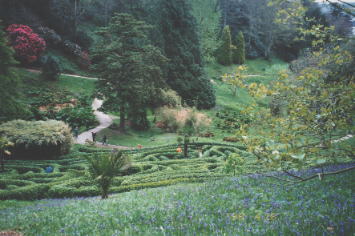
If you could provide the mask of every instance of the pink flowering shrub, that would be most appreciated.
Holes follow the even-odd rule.
[[[32,63],[36,61],[41,54],[45,51],[46,47],[46,42],[28,26],[19,24],[11,24],[7,29],[11,44],[14,49],[16,53],[17,58],[21,61],[25,63]]]

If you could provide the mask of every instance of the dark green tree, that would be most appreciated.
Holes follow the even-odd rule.
[[[220,47],[217,49],[216,54],[216,58],[218,63],[227,66],[232,64],[232,50],[233,46],[232,43],[231,34],[229,26],[225,26],[222,33],[221,42]]]
[[[162,54],[159,49],[149,44],[147,37],[147,32],[151,27],[144,22],[136,20],[131,14],[115,14],[108,26],[100,29],[97,33],[102,36],[102,40],[97,44],[93,53],[93,68],[97,72],[99,77],[98,84],[98,91],[105,99],[105,107],[111,110],[115,110],[120,112],[120,129],[125,130],[125,121],[128,113],[134,125],[134,128],[144,129],[148,128],[146,114],[146,109],[153,105],[152,102],[155,97],[159,97],[161,92],[161,88],[166,87],[165,81],[160,68],[165,65],[166,59]]]
[[[167,73],[168,83],[173,90],[177,91],[187,105],[196,106],[199,108],[210,108],[215,106],[215,96],[214,91],[210,82],[204,74],[202,66],[202,61],[199,38],[197,30],[196,20],[191,13],[191,7],[186,0],[161,0],[160,9],[161,16],[159,24],[162,37],[162,47],[166,56],[169,60],[166,73]]]
[[[59,64],[57,60],[50,56],[48,56],[43,66],[42,71],[42,77],[45,79],[54,81],[58,79],[60,75],[61,71]]]
[[[19,93],[19,82],[18,77],[13,68],[18,62],[14,58],[14,51],[8,46],[9,44],[6,38],[6,35],[1,26],[1,20],[0,22],[0,122],[9,120],[17,118],[24,118],[25,114],[25,108],[19,101],[20,94]]]
[[[237,36],[236,35],[235,44],[236,50],[234,50],[232,55],[233,63],[237,64],[241,64],[240,65],[245,63],[245,42],[243,33],[240,30]]]

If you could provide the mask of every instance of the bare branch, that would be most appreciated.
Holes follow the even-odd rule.
[[[343,12],[352,16],[355,17],[355,13],[354,13],[349,9],[347,9],[343,7],[338,3],[333,2],[329,0],[324,0],[327,2],[332,6],[342,11]]]
[[[301,180],[304,180],[302,177],[295,175],[285,170],[284,169],[284,173],[285,173],[290,176]]]
[[[283,171],[287,174],[295,178],[301,179],[299,181],[295,181],[282,178],[278,177],[279,176],[270,175],[262,173],[257,173],[263,176],[273,178],[284,182],[288,182],[291,186],[291,184],[296,184],[310,180],[318,177],[322,178],[325,176],[330,175],[334,175],[342,173],[353,170],[355,169],[355,166],[348,168],[333,172],[319,173],[316,174],[306,178],[299,177],[301,176],[294,175],[286,171]]]
[[[355,8],[355,5],[351,4],[352,3],[345,2],[341,0],[337,0],[340,2],[351,7]]]

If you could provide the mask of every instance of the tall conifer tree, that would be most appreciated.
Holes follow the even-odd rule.
[[[224,65],[231,65],[232,63],[232,51],[236,51],[233,48],[231,36],[230,28],[229,26],[225,26],[223,30],[223,31],[221,39],[221,44],[216,53],[216,58],[218,63]]]
[[[98,86],[98,90],[105,98],[104,106],[112,110],[120,112],[120,129],[125,130],[125,120],[128,113],[129,113],[134,128],[141,129],[148,129],[148,121],[146,115],[146,110],[154,98],[160,96],[160,90],[166,86],[161,70],[165,63],[166,59],[162,54],[159,49],[149,44],[147,37],[147,33],[150,28],[145,22],[136,20],[132,15],[124,13],[114,15],[114,16],[107,27],[102,27],[97,33],[103,37],[97,44],[93,52],[93,69],[99,74]]]
[[[196,106],[199,108],[212,108],[215,104],[215,95],[211,84],[204,74],[202,66],[202,60],[199,40],[195,18],[191,15],[191,6],[184,0],[161,0],[161,18],[160,23],[163,40],[163,50],[170,61],[167,67],[167,81],[171,88],[177,91],[187,105]]]
[[[245,63],[245,42],[243,33],[240,30],[237,36],[236,35],[235,43],[236,49],[233,53],[233,63],[237,64],[241,64],[240,65]]]

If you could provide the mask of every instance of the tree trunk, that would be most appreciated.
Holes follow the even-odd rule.
[[[125,107],[126,106],[122,105],[120,107],[120,130],[123,131],[125,130]]]
[[[186,135],[184,138],[184,157],[187,158],[188,156],[188,138]]]
[[[1,152],[0,151],[0,156],[1,168],[1,172],[4,172],[5,170],[4,164],[5,160],[5,155]]]

